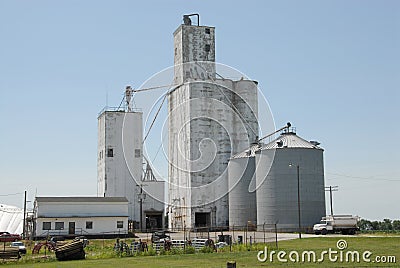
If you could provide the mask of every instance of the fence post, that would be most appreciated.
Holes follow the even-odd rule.
[[[278,248],[278,242],[277,227],[277,223],[275,223],[275,240],[276,248]]]
[[[235,240],[235,225],[232,225],[232,234],[233,238],[232,236],[234,242]]]
[[[265,221],[263,224],[263,235],[264,245],[266,243],[265,238]]]
[[[183,244],[184,252],[185,252],[186,238],[186,224],[184,220],[183,232],[184,230],[184,246]]]
[[[247,243],[248,229],[248,223],[247,221],[246,228],[246,245],[247,247]]]
[[[243,232],[244,238],[245,242],[244,240],[245,243],[244,243],[247,247],[247,237],[246,228],[247,227],[243,228]]]
[[[184,236],[184,240],[186,240],[186,227],[185,229],[186,225],[185,220],[184,222],[183,228]]]

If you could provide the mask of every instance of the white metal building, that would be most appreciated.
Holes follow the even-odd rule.
[[[128,234],[128,200],[124,197],[36,197],[34,207],[34,237],[59,236],[72,236],[81,235],[88,236],[95,235],[97,236],[124,235]]]
[[[257,82],[243,79],[238,81],[216,78],[215,55],[215,31],[214,27],[183,24],[174,33],[174,80],[177,85],[168,96],[169,126],[169,179],[170,183],[169,192],[169,228],[189,228],[205,226],[214,227],[220,227],[229,225],[228,206],[228,190],[227,169],[228,159],[233,155],[249,147],[251,143],[255,141],[258,134],[257,105]]]

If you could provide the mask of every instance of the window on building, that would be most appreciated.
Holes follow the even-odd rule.
[[[139,149],[135,149],[135,158],[139,158],[141,155],[141,150]]]
[[[210,34],[210,28],[205,28],[205,32],[206,34]]]
[[[117,228],[123,228],[123,221],[117,221]]]
[[[114,149],[111,148],[107,149],[107,157],[113,157],[114,156],[113,151],[113,150]]]
[[[93,222],[91,221],[86,221],[86,229],[93,229]]]
[[[51,222],[43,222],[43,224],[42,229],[45,230],[51,230]]]
[[[64,228],[64,222],[55,222],[55,230],[63,230]]]
[[[206,52],[210,52],[210,45],[208,44],[205,45],[205,50]]]

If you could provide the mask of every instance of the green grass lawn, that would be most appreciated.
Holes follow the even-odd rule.
[[[322,237],[300,239],[279,242],[278,249],[272,244],[267,245],[269,251],[273,250],[277,251],[281,250],[289,254],[290,251],[295,250],[300,253],[300,260],[302,251],[307,250],[314,250],[318,259],[322,251],[331,248],[338,251],[336,244],[339,239],[346,239],[348,247],[342,251],[344,254],[348,251],[358,250],[362,259],[362,253],[367,250],[373,253],[369,258],[373,262],[376,256],[395,256],[397,263],[380,263],[372,262],[368,263],[361,261],[360,263],[354,262],[349,263],[343,262],[330,262],[327,255],[323,264],[306,262],[300,263],[293,263],[289,259],[287,263],[279,263],[275,253],[273,264],[268,261],[262,262],[257,261],[257,253],[264,245],[260,244],[247,248],[243,245],[239,247],[234,247],[234,252],[202,253],[173,255],[151,256],[119,257],[115,257],[110,250],[112,251],[110,242],[104,244],[100,241],[94,241],[86,251],[88,256],[86,260],[62,262],[51,260],[47,262],[35,263],[31,260],[21,260],[18,262],[3,264],[4,267],[95,267],[143,267],[147,268],[156,267],[226,267],[227,261],[236,261],[238,267],[292,267],[296,266],[307,267],[400,267],[400,237],[346,237],[342,238],[334,237]],[[95,252],[103,252],[96,256]]]

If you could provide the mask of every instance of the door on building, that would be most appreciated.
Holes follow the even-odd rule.
[[[162,220],[163,215],[162,212],[158,213],[154,213],[145,212],[146,224],[146,229],[149,230],[158,230],[163,228],[163,218]]]
[[[75,234],[75,222],[69,222],[69,227],[68,231],[69,229],[68,233],[71,234]]]
[[[196,212],[195,215],[195,227],[211,227],[210,214],[209,212]]]

